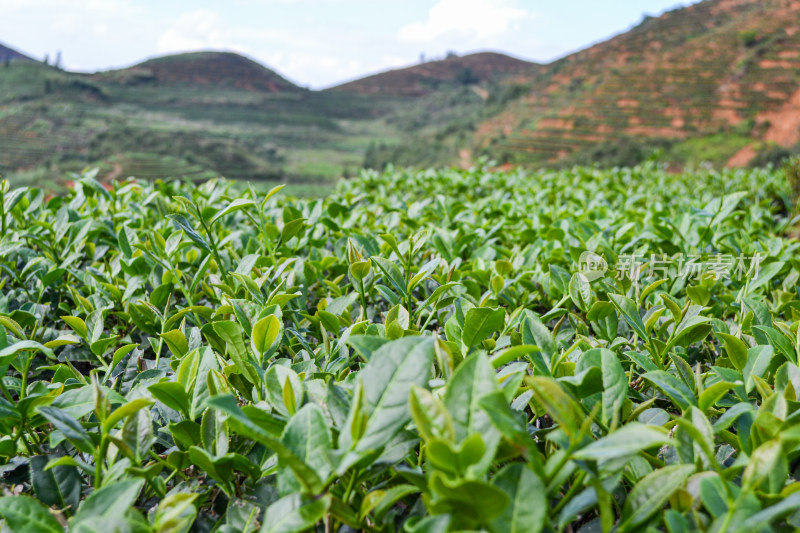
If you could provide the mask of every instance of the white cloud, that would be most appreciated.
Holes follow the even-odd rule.
[[[414,60],[418,58],[388,54],[390,55],[382,55],[380,59],[382,69],[383,68],[388,69],[408,66],[414,63]]]
[[[86,70],[96,70],[100,67],[116,66],[132,62],[141,57],[137,51],[143,41],[154,41],[153,30],[153,15],[137,0],[0,0],[0,37],[3,42],[35,58],[54,57],[62,50],[64,68]]]
[[[68,14],[54,20],[51,25],[51,29],[55,31],[74,31],[79,25],[76,15]]]
[[[282,5],[309,4],[325,2],[334,2],[339,0],[232,0],[234,4],[244,6],[263,6]]]
[[[177,1],[167,11],[157,0],[0,0],[0,41],[35,57],[53,56],[62,49],[65,68],[91,71],[132,65],[149,56],[212,49],[243,53],[301,84],[319,88],[387,69],[414,64],[421,53],[438,56],[451,49],[461,52],[483,49],[510,50],[527,48],[534,32],[530,23],[533,19],[522,0],[425,0],[423,10],[416,12],[417,22],[403,27],[398,40],[398,29],[415,18],[404,18],[416,10],[411,6],[394,8],[389,18],[376,0],[352,0],[350,13],[342,12],[342,0],[230,0],[224,11],[220,3]]]
[[[407,42],[434,42],[442,38],[464,42],[484,42],[491,38],[496,37],[515,30],[521,21],[534,15],[508,2],[493,0],[440,0],[429,11],[427,20],[409,24],[401,28],[398,34],[398,39]]]
[[[206,9],[199,9],[180,15],[177,19],[160,37],[157,44],[159,52],[163,53],[193,51],[211,48],[232,48],[231,43],[226,42],[224,32],[221,28],[223,24],[222,18],[216,12]]]
[[[368,69],[363,62],[352,58],[347,58],[326,54],[320,51],[306,52],[265,52],[257,55],[268,67],[274,69],[281,74],[301,85],[307,85],[310,77],[314,82],[313,87],[323,87],[344,79],[354,78]]]

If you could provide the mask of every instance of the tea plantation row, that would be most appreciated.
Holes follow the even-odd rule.
[[[650,166],[631,169],[501,173],[488,170],[367,173],[323,199],[294,200],[275,190],[263,195],[220,180],[202,184],[126,181],[105,187],[86,174],[66,196],[49,197],[41,190],[0,187],[0,454],[2,531],[27,532],[455,531],[526,532],[555,531],[793,531],[800,526],[800,330],[800,243],[791,237],[795,202],[782,172],[740,170],[673,175]]]

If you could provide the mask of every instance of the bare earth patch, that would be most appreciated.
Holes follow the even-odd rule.
[[[756,154],[756,152],[752,146],[748,145],[738,151],[730,158],[726,164],[726,166],[731,167],[741,167],[746,166],[749,162]]]
[[[765,135],[765,140],[769,142],[774,142],[782,146],[787,147],[794,145],[800,140],[800,90],[797,90],[791,97],[782,108],[776,111],[761,113],[757,118],[758,122],[770,121],[770,127]]]

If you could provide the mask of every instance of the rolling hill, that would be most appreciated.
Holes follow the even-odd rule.
[[[89,74],[62,71],[39,62],[14,62],[0,71],[0,173],[20,182],[51,182],[87,166],[100,168],[101,177],[138,176],[146,178],[183,177],[196,180],[218,175],[245,180],[319,184],[352,173],[362,165],[373,144],[400,146],[421,133],[435,134],[441,124],[469,133],[461,122],[481,119],[496,71],[498,76],[528,69],[529,64],[497,53],[433,62],[428,75],[441,85],[426,95],[403,94],[401,90],[381,94],[347,90],[310,91],[295,85],[267,67],[237,54],[222,52],[201,52],[153,58],[127,68]],[[432,164],[448,160],[458,144],[469,141],[468,137],[456,136],[424,158],[416,158],[415,164]],[[475,69],[464,78],[464,67]]]
[[[700,164],[741,166],[772,161],[800,149],[800,0],[708,0],[646,19],[628,31],[545,66],[490,52],[448,58],[384,72],[321,91],[306,90],[253,60],[228,52],[202,52],[153,58],[128,68],[90,74],[66,72],[35,61],[7,61],[0,70],[0,173],[20,182],[48,182],[88,166],[99,166],[102,176],[181,177],[200,179],[221,174],[235,179],[317,184],[351,173],[361,166],[469,164],[479,156],[532,166],[570,165],[575,163],[634,164],[658,151],[660,159],[679,166]]]
[[[450,86],[454,84],[478,84],[487,82],[502,76],[525,74],[533,75],[541,65],[514,58],[504,54],[489,52],[482,52],[463,56],[451,55],[441,60],[430,61],[404,68],[390,70],[338,85],[327,90],[363,94],[378,94],[400,96],[416,96],[427,95],[443,86]]]
[[[697,152],[720,164],[745,165],[759,152],[792,148],[800,139],[800,0],[708,0],[646,20],[630,31],[545,66],[529,79],[529,92],[500,113],[477,126],[474,146],[485,153],[500,154],[513,161],[548,165],[560,160],[597,159],[620,150],[618,146],[659,145],[679,156],[684,152]]]
[[[259,63],[235,53],[225,52],[198,52],[164,56],[150,59],[128,68],[100,73],[95,78],[106,81],[136,85],[153,83],[164,84],[184,84],[196,86],[226,87],[253,91],[280,92],[304,90]]]

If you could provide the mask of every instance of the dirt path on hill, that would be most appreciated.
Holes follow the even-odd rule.
[[[472,166],[471,151],[468,149],[459,149],[459,167],[466,169],[470,168]]]
[[[113,165],[112,171],[105,176],[106,182],[110,182],[118,179],[122,176],[123,168],[121,164],[116,161]]]
[[[800,141],[800,90],[797,90],[791,97],[779,110],[770,112],[760,113],[756,118],[757,122],[769,121],[770,126],[765,135],[764,140],[775,143],[784,147],[789,147]]]
[[[727,161],[726,166],[729,167],[743,167],[747,165],[752,158],[756,156],[756,152],[752,146],[748,145],[739,150]]]

